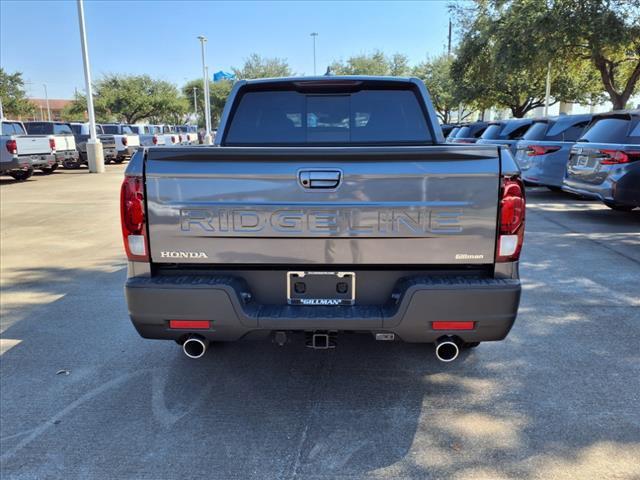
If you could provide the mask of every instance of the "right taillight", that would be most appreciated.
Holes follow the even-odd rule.
[[[56,145],[55,138],[49,138],[49,145],[51,150],[54,151],[56,150]]]
[[[149,261],[149,256],[147,247],[146,224],[146,217],[144,201],[144,187],[142,177],[136,176],[126,176],[122,184],[121,191],[121,221],[124,244],[126,253],[129,260],[138,261]]]
[[[176,137],[172,135],[171,137],[171,141],[172,143],[176,143]]]
[[[610,150],[600,150],[599,153],[604,157],[599,160],[600,165],[612,165],[628,163],[635,161],[640,160],[640,151],[632,151]]]
[[[11,139],[6,142],[6,148],[9,153],[13,155],[17,154],[17,142],[15,139]]]
[[[154,135],[152,139],[153,144],[156,145],[157,145],[158,141],[158,139],[157,135]]]
[[[525,200],[524,187],[522,181],[516,177],[508,177],[503,179],[501,187],[498,236],[496,256],[496,262],[509,262],[518,260],[522,246],[524,234],[525,220]]]
[[[128,142],[128,140],[126,136],[123,136],[122,138],[122,142],[123,146],[127,146]]]

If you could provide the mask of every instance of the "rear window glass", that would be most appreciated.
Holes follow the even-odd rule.
[[[26,134],[20,123],[15,123],[3,122],[1,131],[2,135],[22,135]]]
[[[110,125],[103,125],[103,129],[106,134],[118,134],[119,132],[118,126]]]
[[[456,138],[467,138],[471,136],[471,130],[472,130],[470,126],[462,126],[456,135]]]
[[[53,129],[54,134],[66,135],[67,134],[73,134],[73,132],[68,124],[54,124]]]
[[[629,120],[624,118],[614,118],[608,117],[604,118],[598,119],[586,132],[578,141],[582,142],[601,143],[625,143],[630,124]]]
[[[502,130],[503,126],[502,124],[490,124],[484,132],[481,137],[483,139],[495,139],[499,138],[501,130]]]
[[[75,135],[81,135],[82,133],[82,126],[80,125],[73,125],[72,123],[71,128],[72,130]]]
[[[549,126],[548,122],[534,122],[526,132],[523,137],[523,140],[529,140],[533,141],[542,140],[545,138],[545,135]]]
[[[348,94],[311,94],[292,91],[272,91],[248,92],[243,95],[231,120],[225,143],[240,145],[263,144],[285,145],[306,144],[332,144],[431,143],[431,138],[423,111],[414,93],[409,90],[364,90]]]
[[[531,124],[527,123],[523,124],[513,123],[515,124],[507,124],[504,129],[501,133],[501,135],[509,140],[518,140],[522,138],[522,137],[527,131],[530,127]]]
[[[45,134],[49,134],[53,132],[52,124],[37,122],[35,123],[31,123],[25,124],[28,133],[31,134],[38,135]]]
[[[461,127],[457,127],[453,128],[447,137],[448,138],[452,138],[456,137],[458,132],[459,132],[460,128]]]

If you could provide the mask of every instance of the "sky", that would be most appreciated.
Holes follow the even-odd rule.
[[[286,59],[296,74],[313,74],[313,52],[311,32],[317,32],[317,72],[322,75],[330,62],[379,49],[388,54],[399,52],[408,55],[412,66],[445,51],[448,32],[448,1],[371,2],[303,1],[262,2],[184,1],[167,0],[119,1],[85,0],[85,16],[93,81],[105,74],[148,74],[154,78],[167,80],[179,86],[202,75],[199,34],[208,38],[206,59],[211,73],[241,65],[251,53]],[[29,1],[0,0],[0,66],[10,73],[22,71],[28,96],[43,99],[46,82],[49,98],[72,98],[75,89],[84,91],[84,83],[76,0]]]

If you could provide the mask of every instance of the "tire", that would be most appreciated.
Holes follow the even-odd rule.
[[[124,158],[118,158],[113,161],[117,164],[122,164],[125,160]]]
[[[547,187],[550,191],[560,193],[562,192],[562,188],[557,186],[547,186]]]
[[[27,170],[16,170],[9,173],[16,181],[25,181],[33,175],[33,169],[29,169]]]
[[[617,204],[612,202],[603,202],[607,207],[613,210],[623,212],[628,212],[632,211],[635,207],[633,206]]]
[[[81,167],[81,163],[78,161],[71,161],[65,160],[63,163],[63,167],[66,169],[78,169]]]
[[[57,164],[47,167],[43,167],[39,170],[41,170],[43,174],[48,175],[52,174],[57,169],[58,165]]]

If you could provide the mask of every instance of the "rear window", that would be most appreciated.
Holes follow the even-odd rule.
[[[45,123],[39,122],[35,122],[33,123],[29,123],[25,124],[28,133],[31,134],[36,135],[49,134],[53,133],[52,124]]]
[[[143,127],[133,125],[128,127],[136,134],[142,134],[143,132]]]
[[[483,139],[495,139],[499,138],[501,130],[502,130],[503,126],[502,124],[490,124],[484,132],[481,137]]]
[[[580,142],[603,143],[626,143],[627,139],[627,135],[630,125],[629,119],[623,118],[607,117],[598,119],[586,132],[578,141]]]
[[[456,127],[454,128],[453,128],[447,137],[448,138],[455,138],[460,129],[460,127]]]
[[[224,143],[228,145],[259,145],[346,144],[415,144],[433,143],[423,111],[415,94],[410,90],[371,90],[340,94],[312,94],[293,91],[270,91],[248,92],[243,95],[230,122]]]
[[[112,125],[102,125],[103,129],[106,134],[117,134],[119,133],[119,129],[118,126]]]
[[[54,124],[53,129],[53,133],[57,135],[60,135],[73,134],[73,132],[68,124]]]
[[[75,135],[81,135],[82,133],[82,127],[83,126],[79,125],[72,124],[71,127],[72,130]]]
[[[523,137],[523,140],[528,140],[532,141],[543,140],[549,126],[548,122],[534,122],[526,132]]]
[[[15,123],[3,122],[1,131],[2,135],[22,135],[26,134],[20,123]]]

